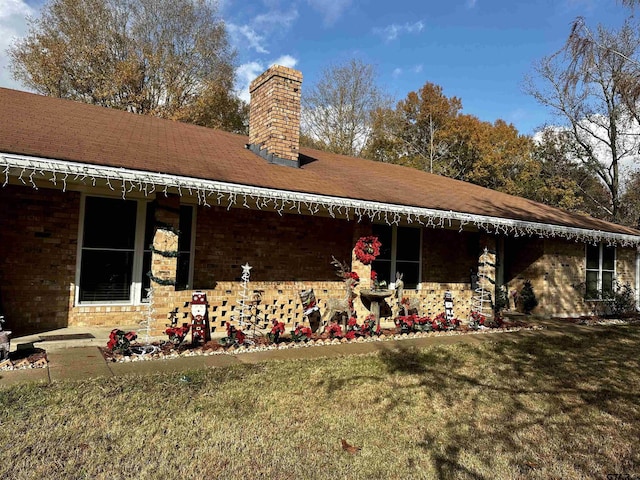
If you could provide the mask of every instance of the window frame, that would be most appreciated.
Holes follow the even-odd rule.
[[[405,263],[418,263],[418,276],[415,288],[404,288],[418,290],[421,288],[422,278],[423,254],[423,228],[404,225],[399,226],[395,225],[376,224],[376,226],[391,228],[391,248],[390,271],[390,278],[381,280],[387,280],[388,285],[395,284],[396,279],[397,267],[398,262]],[[418,230],[419,234],[419,243],[418,260],[397,260],[398,252],[397,253],[398,240],[398,228],[409,228]]]
[[[122,196],[117,196],[105,194],[89,194],[83,192],[81,196],[78,227],[75,280],[74,307],[124,306],[139,306],[148,304],[145,300],[146,295],[142,295],[143,264],[145,247],[144,243],[145,239],[146,217],[147,207],[153,200],[146,198],[126,198],[136,202],[136,220],[131,283],[129,290],[129,299],[125,301],[120,300],[108,301],[80,301],[80,285],[85,227],[86,201],[88,197],[104,198],[115,200],[122,200]],[[192,207],[192,216],[189,269],[187,290],[193,283],[196,225],[196,206],[189,204],[183,205]]]
[[[588,301],[605,301],[608,299],[603,297],[603,273],[612,273],[611,290],[614,291],[617,274],[617,248],[614,246],[606,245],[601,242],[597,244],[598,250],[598,268],[589,268],[588,266],[589,244],[585,245],[585,299]],[[591,297],[588,290],[587,277],[589,272],[596,272],[597,274],[596,297]],[[604,255],[604,250],[607,246],[613,249],[613,269],[603,269]],[[591,245],[592,247],[597,245]]]

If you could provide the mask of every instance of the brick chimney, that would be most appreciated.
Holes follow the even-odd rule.
[[[301,93],[302,73],[296,70],[275,64],[255,79],[250,86],[250,96],[249,148],[272,163],[290,166],[299,167],[300,103]]]

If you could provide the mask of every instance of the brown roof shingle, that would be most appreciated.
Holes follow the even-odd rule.
[[[541,204],[467,183],[399,166],[302,148],[301,152],[308,160],[298,169],[271,164],[245,148],[247,137],[197,126],[18,91],[0,88],[0,152],[18,154],[163,173],[270,188],[452,211],[633,235],[640,235],[639,231]]]

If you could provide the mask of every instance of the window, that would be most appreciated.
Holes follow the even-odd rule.
[[[128,302],[131,297],[131,290],[135,252],[137,202],[133,200],[118,200],[94,197],[85,197],[84,226],[81,255],[79,290],[79,301],[84,303],[119,302]]]
[[[155,228],[155,211],[154,204],[140,200],[127,200],[86,196],[84,200],[84,206],[81,229],[81,241],[77,296],[77,303],[140,303],[145,299],[151,280],[147,274],[151,268],[151,249]],[[188,288],[191,276],[191,251],[194,208],[190,206],[180,206],[180,233],[177,271],[176,288]]]
[[[592,300],[607,298],[611,297],[614,290],[615,268],[615,247],[600,244],[598,245],[588,245],[586,249],[586,298]]]
[[[396,272],[402,273],[405,288],[416,288],[420,281],[421,257],[421,229],[417,228],[380,225],[373,225],[373,235],[377,236],[382,244],[380,255],[372,264],[372,269],[377,272],[379,280],[385,280],[389,283],[394,282]]]

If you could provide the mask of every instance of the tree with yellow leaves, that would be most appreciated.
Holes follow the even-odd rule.
[[[229,46],[224,22],[217,16],[216,4],[205,0],[51,0],[43,6],[41,17],[31,21],[28,36],[15,42],[9,50],[13,75],[28,88],[45,95],[71,99],[102,106],[196,123],[236,131],[246,130],[243,103],[233,95],[234,55]],[[212,108],[214,113],[203,113]]]

